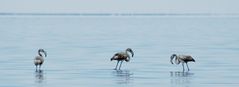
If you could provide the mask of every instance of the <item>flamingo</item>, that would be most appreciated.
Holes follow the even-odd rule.
[[[39,49],[38,51],[38,55],[40,56],[36,56],[34,60],[34,63],[36,67],[36,72],[38,69],[37,67],[39,66],[39,71],[41,69],[41,65],[42,65],[44,61],[44,58],[42,54],[43,52],[46,58],[47,56],[47,54],[45,50],[43,49]]]
[[[121,60],[121,63],[119,67],[119,71],[121,67],[123,61],[129,62],[130,60],[130,55],[128,53],[129,51],[132,55],[133,58],[134,54],[134,53],[132,49],[130,48],[128,48],[124,51],[126,52],[119,52],[115,54],[114,55],[110,60],[113,61],[113,60],[117,60],[117,64],[116,65],[115,70],[117,70],[118,64]]]
[[[178,64],[182,63],[183,69],[184,72],[184,64],[185,62],[189,72],[189,70],[190,70],[187,63],[190,62],[195,62],[195,60],[189,55],[181,55],[171,54],[173,55],[169,58],[171,58],[170,62],[173,64],[174,64],[173,61],[174,57],[175,59],[175,63]]]

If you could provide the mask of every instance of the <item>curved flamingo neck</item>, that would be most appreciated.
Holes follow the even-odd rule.
[[[43,57],[41,53],[42,52],[38,52],[39,56]]]

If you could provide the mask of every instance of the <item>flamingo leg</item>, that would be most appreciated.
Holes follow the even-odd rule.
[[[119,71],[123,62],[122,60],[119,68]]]
[[[39,65],[39,70],[41,70],[41,65]]]
[[[184,63],[182,63],[183,69],[183,73],[184,71]]]
[[[190,70],[187,63],[186,64],[189,72],[189,70]]]
[[[37,66],[36,64],[36,73],[38,71]]]
[[[115,68],[115,70],[117,70],[118,65],[119,61],[118,60]]]

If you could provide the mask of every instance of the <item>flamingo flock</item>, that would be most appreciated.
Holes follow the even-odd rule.
[[[133,58],[134,56],[134,51],[130,48],[128,48],[124,51],[115,53],[111,59],[109,60],[113,61],[113,60],[117,61],[117,63],[114,69],[116,70],[120,70],[122,65],[123,61],[129,62],[132,56]],[[189,70],[190,72],[190,70],[188,66],[188,62],[195,62],[195,61],[192,56],[188,55],[180,55],[172,54],[170,58],[170,60],[171,64],[175,64],[179,65],[181,63],[183,68],[183,72],[185,71],[184,66],[184,64],[186,64],[188,72]],[[36,71],[41,70],[41,67],[44,62],[44,57],[48,57],[47,56],[47,52],[43,49],[39,49],[38,51],[38,55],[35,57],[34,62],[36,69]],[[173,61],[174,59],[174,63]],[[118,64],[120,63],[120,65]],[[43,55],[44,53],[44,56]],[[119,68],[118,66],[119,65]]]

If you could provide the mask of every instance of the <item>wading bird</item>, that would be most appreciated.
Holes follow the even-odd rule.
[[[39,49],[38,51],[38,55],[40,56],[36,56],[34,60],[34,63],[36,67],[36,71],[38,71],[38,65],[39,67],[39,71],[41,68],[42,63],[43,65],[44,59],[42,54],[43,52],[46,58],[47,56],[47,55],[46,51],[42,50],[44,49]]]
[[[182,63],[183,69],[184,72],[184,63],[186,63],[188,70],[189,71],[190,70],[187,63],[190,62],[195,62],[195,60],[189,55],[181,55],[171,54],[173,55],[169,58],[171,58],[170,62],[173,64],[174,64],[173,61],[174,57],[175,59],[175,63],[178,64]]]
[[[128,48],[124,51],[126,52],[119,52],[115,54],[114,55],[111,59],[111,61],[116,60],[117,60],[117,64],[116,65],[115,70],[117,70],[118,64],[121,60],[121,63],[119,67],[119,71],[121,67],[123,61],[129,62],[130,60],[130,55],[128,53],[129,51],[132,55],[133,58],[134,54],[134,53],[132,49],[130,48]]]

